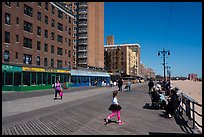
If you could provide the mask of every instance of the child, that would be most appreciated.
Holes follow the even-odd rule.
[[[113,112],[108,116],[108,117],[103,120],[107,123],[108,123],[108,120],[112,118],[116,113],[117,115],[118,123],[119,125],[123,124],[123,123],[120,118],[120,111],[122,108],[118,103],[118,101],[117,96],[118,92],[116,89],[113,93],[113,96],[112,103],[108,109],[109,110]]]

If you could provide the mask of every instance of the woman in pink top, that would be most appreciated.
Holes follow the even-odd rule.
[[[61,83],[60,85],[59,80],[57,80],[57,82],[55,84],[55,98],[53,99],[57,99],[57,93],[59,93],[60,95],[61,89]],[[62,95],[61,98],[62,100]]]

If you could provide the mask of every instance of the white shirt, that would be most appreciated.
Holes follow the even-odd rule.
[[[118,106],[118,100],[115,96],[112,100],[112,104],[117,104]]]

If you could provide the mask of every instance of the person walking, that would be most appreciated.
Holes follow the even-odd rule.
[[[118,91],[116,90],[114,91],[113,92],[112,104],[109,106],[108,111],[109,109],[112,113],[108,115],[109,116],[104,119],[104,120],[106,123],[107,124],[109,120],[110,119],[115,116],[116,113],[117,115],[118,122],[116,122],[120,125],[124,123],[121,121],[120,112],[122,108],[119,104],[118,101],[117,97]]]
[[[57,99],[57,94],[58,92],[60,96],[60,92],[62,92],[62,91],[61,85],[58,79],[57,82],[55,84],[55,95],[54,100]],[[62,100],[62,95],[61,98]]]
[[[121,78],[118,80],[118,87],[119,89],[117,90],[122,92],[122,88],[123,82]]]
[[[127,91],[130,91],[131,89],[131,83],[129,79],[126,86],[127,86]]]
[[[151,79],[148,84],[149,88],[149,94],[151,92],[153,87],[154,87],[154,83],[152,79]]]

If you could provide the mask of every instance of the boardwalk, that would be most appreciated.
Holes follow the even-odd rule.
[[[25,97],[21,98],[16,96],[17,99],[5,99],[8,94],[3,92],[2,113],[2,134],[5,135],[9,134],[16,135],[20,134],[21,135],[111,135],[115,134],[124,135],[138,135],[161,134],[194,134],[201,133],[196,129],[193,130],[178,117],[167,119],[160,116],[164,110],[143,109],[143,107],[146,103],[150,103],[150,99],[147,93],[147,83],[141,83],[134,85],[131,92],[120,92],[118,96],[119,102],[123,107],[121,114],[121,117],[124,122],[124,125],[118,125],[113,122],[109,124],[105,125],[103,119],[110,113],[107,109],[110,104],[112,96],[112,91],[118,87],[108,88],[109,87],[86,89],[73,92],[69,90],[65,91],[63,100],[53,100],[53,91],[50,93],[43,94],[39,96],[34,95],[30,97]],[[28,92],[23,94],[29,94]],[[112,119],[116,121],[116,118]]]

